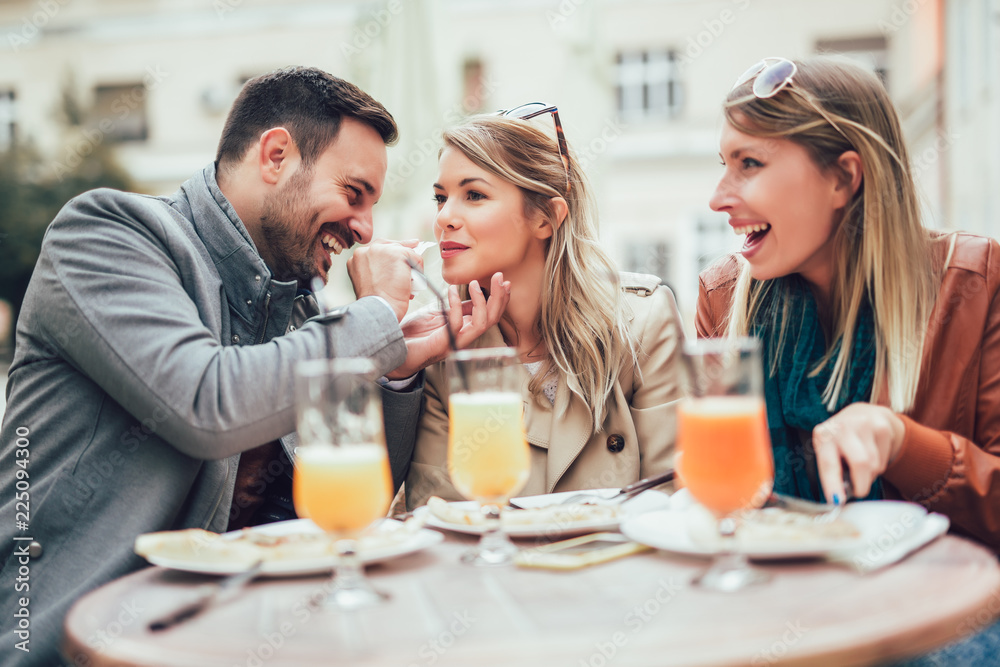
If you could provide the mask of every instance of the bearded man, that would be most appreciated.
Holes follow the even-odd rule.
[[[358,300],[342,309],[319,308],[310,288],[316,278],[325,282],[335,254],[373,239],[372,208],[381,196],[387,168],[387,147],[398,137],[394,119],[382,105],[352,84],[314,68],[290,68],[247,82],[228,116],[215,161],[166,198],[96,189],[70,201],[49,226],[18,322],[0,448],[3,457],[0,585],[5,591],[0,607],[5,629],[29,597],[31,652],[10,651],[14,664],[56,665],[63,619],[70,605],[83,593],[145,565],[131,550],[137,534],[197,527],[219,532],[280,516],[280,496],[266,486],[289,482],[290,434],[294,433],[293,372],[298,361],[328,356],[369,357],[387,381],[416,378],[383,391],[390,459],[397,487],[406,476],[421,398],[419,370],[448,352],[444,318],[416,325],[410,338],[400,326],[410,298],[410,264],[421,260],[406,243],[375,243],[354,256],[347,266]],[[486,302],[481,292],[463,309],[453,294],[450,325],[460,343],[473,340],[497,321],[507,301],[501,287]],[[26,479],[30,486],[30,522],[16,524],[16,501]],[[17,580],[24,564],[30,572],[27,590]]]

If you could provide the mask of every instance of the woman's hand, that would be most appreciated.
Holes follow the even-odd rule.
[[[875,478],[882,474],[898,453],[904,437],[905,427],[899,416],[886,407],[868,403],[856,403],[847,406],[831,418],[815,427],[812,436],[821,485],[829,502],[839,504],[847,500],[845,490],[843,471],[845,467],[849,471],[854,495],[861,498],[867,495]]]
[[[446,322],[438,309],[423,309],[412,317],[406,318],[401,325],[407,345],[407,358],[404,364],[387,375],[388,379],[399,379],[409,377],[429,365],[445,358],[450,353],[450,340],[446,326],[451,328],[458,349],[468,346],[490,328],[498,323],[507,306],[510,293],[510,281],[504,281],[502,273],[498,272],[492,277],[489,298],[484,293],[476,280],[469,285],[470,301],[461,302],[456,287],[452,286],[448,290],[449,306],[449,322]]]

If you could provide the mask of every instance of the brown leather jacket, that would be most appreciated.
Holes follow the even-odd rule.
[[[1000,548],[1000,245],[994,240],[959,232],[931,317],[924,345],[921,376],[913,409],[902,417],[906,428],[902,449],[883,475],[887,496],[919,502],[930,510],[949,516],[953,531],[976,538],[997,552]],[[723,333],[741,260],[731,255],[701,273],[696,326],[699,337],[719,336]],[[935,236],[931,240],[933,256],[942,264],[946,258],[952,236]]]

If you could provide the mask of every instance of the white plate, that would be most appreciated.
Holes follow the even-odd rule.
[[[610,520],[600,520],[565,522],[550,522],[510,526],[504,529],[507,535],[516,538],[564,536],[616,529],[622,519],[640,514],[668,507],[670,503],[670,497],[663,492],[651,490],[643,492],[622,504],[617,518]],[[416,508],[414,515],[430,526],[462,533],[478,535],[484,532],[483,526],[452,523],[444,521],[430,512],[427,506]],[[525,508],[538,508],[557,504],[561,501],[581,491],[565,492],[515,498],[514,502]],[[475,510],[479,505],[473,501],[460,501],[449,504],[464,510]],[[608,496],[616,494],[619,489],[605,489],[587,490],[587,492]]]
[[[383,541],[374,548],[365,549],[363,537],[358,554],[363,564],[369,565],[419,551],[439,543],[443,540],[443,535],[437,531],[421,529],[395,541]],[[329,573],[335,564],[336,556],[322,558],[288,559],[265,561],[261,570],[261,576],[292,576]],[[152,564],[174,569],[206,574],[221,575],[233,574],[247,569],[247,563],[205,563],[194,560],[182,560],[151,555],[146,558]],[[308,519],[297,519],[268,524],[248,529],[261,534],[280,536],[304,533],[322,533],[321,529]],[[385,519],[375,528],[379,535],[390,534],[404,530],[403,524],[398,521]],[[232,539],[239,535],[241,530],[223,534],[223,538]]]
[[[926,509],[917,504],[897,501],[865,501],[846,504],[839,517],[853,524],[860,532],[859,537],[836,539],[799,539],[783,541],[747,542],[740,544],[740,550],[749,557],[757,560],[819,557],[849,553],[867,545],[890,539],[898,540],[918,530],[927,517]],[[706,511],[695,503],[685,488],[674,494],[670,508],[627,519],[621,526],[621,531],[632,540],[656,548],[677,553],[700,556],[709,556],[717,554],[719,545],[691,538],[692,515]]]

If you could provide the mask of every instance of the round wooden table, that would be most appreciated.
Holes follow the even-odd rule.
[[[511,568],[479,569],[458,564],[459,552],[473,540],[453,535],[437,546],[368,569],[377,586],[393,596],[390,602],[378,608],[350,613],[322,612],[310,606],[310,599],[323,593],[326,577],[259,579],[238,598],[164,632],[151,634],[146,623],[191,594],[194,586],[214,578],[151,567],[105,585],[80,599],[66,618],[63,651],[70,664],[257,667],[324,665],[446,666],[493,665],[593,667],[645,665],[866,665],[921,653],[985,627],[1000,614],[1000,566],[994,553],[963,539],[947,535],[893,566],[863,575],[844,566],[819,562],[785,562],[762,565],[775,576],[770,583],[730,595],[693,589],[688,582],[706,561],[654,551],[571,572]]]

